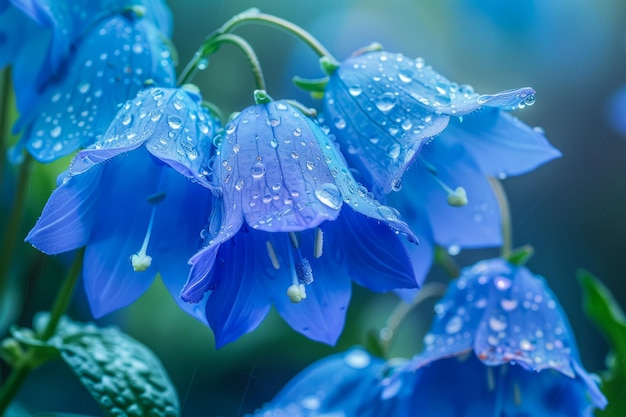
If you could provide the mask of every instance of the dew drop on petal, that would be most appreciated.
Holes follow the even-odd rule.
[[[500,302],[501,307],[506,311],[512,311],[516,309],[518,305],[518,301],[514,299],[502,299]]]
[[[489,320],[489,325],[490,329],[496,332],[499,332],[504,330],[508,327],[506,321],[499,319],[495,317],[491,317]]]
[[[383,112],[387,112],[391,110],[395,107],[397,99],[395,95],[391,92],[387,92],[382,94],[374,100],[376,106],[379,110]]]
[[[460,316],[456,315],[455,315],[448,321],[445,327],[445,329],[446,333],[450,334],[454,334],[460,331],[463,325],[463,322]]]
[[[346,364],[356,369],[361,369],[367,367],[370,363],[370,357],[364,352],[360,350],[354,350],[347,355],[344,359]]]
[[[354,85],[350,87],[349,87],[348,91],[350,92],[348,93],[354,97],[355,97],[359,96],[362,92],[362,88],[358,85]]]
[[[173,129],[178,129],[182,126],[182,122],[183,123],[181,118],[175,115],[171,115],[167,117],[168,125]]]
[[[494,280],[494,284],[496,288],[502,291],[509,289],[511,287],[512,283],[510,279],[506,277],[502,276],[497,276]]]
[[[316,189],[314,193],[316,197],[320,202],[328,207],[336,210],[340,209],[343,202],[341,194],[337,186],[331,183],[325,183]]]
[[[251,166],[250,171],[252,177],[258,179],[263,177],[266,171],[265,167],[261,162],[257,162]]]
[[[57,126],[50,131],[50,136],[53,138],[57,138],[61,135],[62,131],[62,130],[61,126]]]
[[[126,126],[127,126],[132,123],[133,117],[130,113],[126,113],[123,118],[122,120],[122,124]]]

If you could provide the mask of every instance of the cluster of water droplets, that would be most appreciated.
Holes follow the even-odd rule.
[[[573,377],[571,366],[572,355],[569,328],[554,298],[542,278],[532,275],[526,268],[513,266],[500,259],[481,262],[465,270],[461,277],[451,286],[443,300],[435,306],[436,318],[431,330],[424,338],[426,356],[433,358],[453,355],[472,349],[481,361],[489,365],[496,365],[510,362],[517,363],[531,370],[553,368]]]
[[[79,45],[77,51],[68,64],[68,72],[56,83],[50,83],[44,91],[39,107],[24,115],[17,127],[30,123],[24,138],[27,142],[28,150],[40,161],[51,161],[92,143],[100,137],[123,102],[134,96],[143,86],[145,81],[150,79],[161,85],[172,85],[174,78],[173,65],[168,47],[161,41],[155,41],[157,31],[149,22],[141,20],[132,22],[122,16],[114,16],[93,29]]]
[[[206,177],[209,173],[209,162],[213,136],[218,122],[212,118],[206,109],[201,106],[201,98],[194,86],[185,86],[181,88],[164,88],[154,87],[141,90],[135,99],[126,102],[122,107],[104,134],[92,147],[96,152],[88,150],[81,152],[73,163],[72,172],[84,170],[96,161],[89,160],[101,150],[109,150],[116,149],[120,151],[133,148],[139,143],[143,143],[150,153],[169,164],[185,176],[203,183],[208,183]]]

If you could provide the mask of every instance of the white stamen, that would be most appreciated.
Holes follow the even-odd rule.
[[[277,270],[280,268],[280,264],[273,245],[270,241],[266,241],[266,246],[268,255],[271,261],[273,268]]]
[[[425,160],[421,159],[428,171],[440,186],[445,190],[447,194],[447,201],[450,206],[455,207],[461,207],[467,205],[468,201],[466,191],[463,187],[458,187],[454,190],[440,179],[438,175],[437,169]]]
[[[314,251],[313,255],[315,258],[319,258],[322,256],[323,250],[323,231],[318,227],[315,232]]]
[[[147,250],[154,221],[156,210],[156,206],[157,205],[153,206],[149,223],[145,237],[142,246],[138,252],[130,256],[130,261],[135,272],[144,272],[151,266],[152,258],[147,254]]]
[[[291,302],[295,304],[300,302],[304,299],[306,299],[306,293],[305,288],[303,284],[294,284],[290,286],[289,286],[287,290],[287,295],[289,298]]]
[[[289,236],[291,240],[291,242],[294,248],[297,249],[299,248],[299,244],[298,235],[297,236],[295,232],[289,232]]]

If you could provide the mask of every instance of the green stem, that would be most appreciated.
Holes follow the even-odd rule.
[[[217,37],[232,31],[239,26],[250,23],[257,23],[274,27],[289,33],[295,36],[301,40],[313,50],[318,56],[327,58],[330,62],[337,62],[328,50],[315,38],[308,32],[302,28],[284,19],[268,14],[261,13],[258,9],[253,8],[234,16],[218,29],[206,38],[192,59],[187,65],[179,78],[179,85],[188,82],[194,75],[200,62],[215,52],[214,42]]]
[[[71,300],[82,266],[84,251],[84,247],[77,252],[75,260],[68,273],[58,292],[52,307],[49,321],[42,333],[38,336],[40,340],[45,341],[49,340],[55,333],[59,322],[66,310]],[[16,364],[13,370],[5,382],[0,389],[0,417],[6,411],[24,381],[30,372],[43,363],[38,355],[40,347],[30,346],[26,352]]]
[[[508,254],[512,251],[512,225],[510,208],[505,191],[500,181],[496,178],[492,177],[488,177],[489,182],[496,196],[498,203],[501,217],[502,239],[501,256],[504,256]]]
[[[456,278],[460,275],[460,268],[453,258],[446,249],[440,246],[436,246],[434,250],[434,259],[435,263],[439,265],[447,274],[451,279]]]
[[[24,205],[26,199],[28,187],[32,170],[32,165],[33,159],[28,154],[25,159],[20,165],[16,187],[16,193],[11,212],[8,218],[7,225],[0,248],[0,291],[4,291],[8,281],[8,276],[10,272],[11,261],[15,252]]]
[[[248,60],[255,79],[255,85],[257,90],[266,90],[265,83],[261,66],[257,56],[254,50],[246,40],[237,35],[231,34],[223,34],[214,39],[214,43],[216,46],[223,43],[229,43],[236,46],[241,50]]]
[[[407,303],[401,302],[395,309],[389,317],[384,328],[380,332],[382,341],[381,342],[386,357],[387,357],[398,328],[408,313],[427,299],[431,297],[442,297],[445,293],[447,289],[447,285],[442,283],[426,283],[419,291],[411,303]]]
[[[6,160],[6,151],[8,147],[9,128],[11,104],[11,90],[11,78],[9,68],[0,71],[0,184],[2,184]]]

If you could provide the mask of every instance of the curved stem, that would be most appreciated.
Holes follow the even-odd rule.
[[[28,154],[25,159],[20,165],[16,187],[16,192],[11,212],[7,220],[7,225],[0,248],[0,291],[4,291],[5,287],[8,282],[8,276],[10,271],[11,261],[15,252],[22,215],[32,168],[33,159]]]
[[[261,66],[257,56],[254,50],[246,40],[237,35],[231,34],[224,34],[214,39],[215,46],[224,43],[229,43],[235,45],[241,50],[248,60],[255,79],[255,85],[257,90],[266,90],[265,82]]]
[[[43,332],[39,335],[39,339],[43,341],[49,340],[55,333],[60,320],[67,309],[73,294],[82,266],[84,247],[77,252],[75,260],[59,290],[56,297],[51,310],[50,318]],[[39,348],[31,346],[17,363],[5,382],[0,389],[0,416],[2,416],[18,392],[20,387],[30,372],[38,366],[42,364],[38,354]]]
[[[187,65],[179,78],[179,84],[183,84],[191,79],[197,70],[199,63],[210,55],[215,52],[215,39],[234,30],[235,28],[244,24],[253,23],[257,23],[274,27],[289,33],[295,36],[301,40],[307,45],[320,57],[325,57],[332,62],[337,62],[330,52],[315,38],[308,32],[302,28],[284,19],[268,14],[261,13],[258,9],[253,8],[234,16],[206,38],[192,59]]]
[[[399,303],[387,320],[385,327],[380,331],[382,342],[382,346],[386,357],[388,354],[397,331],[397,329],[405,317],[417,306],[430,297],[442,297],[445,293],[447,289],[447,285],[442,283],[426,283],[419,291],[411,303]]]
[[[505,191],[500,181],[496,178],[492,177],[488,177],[489,182],[496,196],[498,203],[501,217],[502,235],[502,240],[501,255],[504,256],[512,251],[512,227],[510,207],[508,201]]]
[[[447,274],[451,279],[457,278],[460,274],[460,268],[448,251],[444,248],[440,246],[436,246],[434,250],[434,259],[435,263],[439,265]]]

